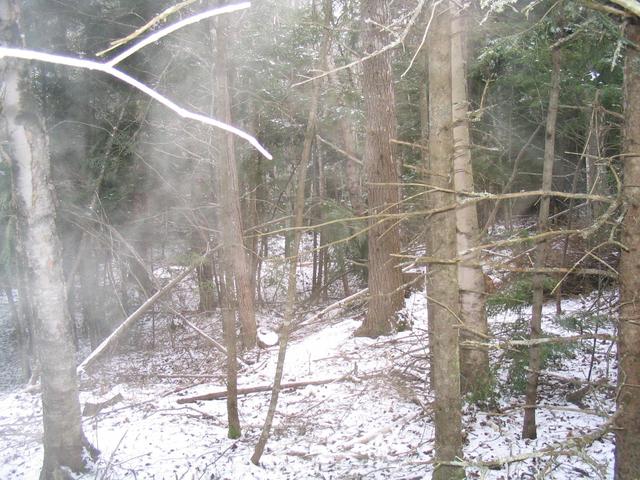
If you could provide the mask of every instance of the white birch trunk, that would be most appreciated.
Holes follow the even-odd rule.
[[[462,456],[461,404],[458,331],[455,327],[459,310],[459,296],[457,270],[456,266],[448,263],[434,263],[429,266],[427,280],[429,334],[431,350],[431,381],[434,394],[435,462],[451,462]],[[430,166],[428,174],[433,184],[445,190],[434,192],[428,196],[429,208],[439,208],[453,203],[453,195],[445,191],[452,188],[452,163],[453,149],[451,99],[451,63],[449,3],[439,6],[429,32],[429,152]],[[456,236],[456,220],[454,211],[447,211],[432,216],[429,229],[431,256],[446,261],[457,257]],[[464,470],[460,467],[445,465],[437,465],[433,474],[433,480],[452,480],[464,477]]]
[[[60,466],[65,466],[76,472],[84,468],[83,451],[84,436],[82,431],[71,320],[68,310],[60,242],[56,232],[53,188],[50,181],[50,168],[48,140],[41,118],[33,109],[34,101],[28,98],[22,81],[27,70],[18,67],[15,61],[3,60],[2,75],[4,95],[4,128],[8,144],[8,152],[12,161],[13,188],[18,214],[18,234],[24,250],[30,291],[32,296],[35,319],[36,346],[42,370],[41,374],[44,434],[44,462],[41,478],[47,480],[61,474]],[[0,2],[1,34],[4,41],[16,41],[15,24],[19,11],[13,2],[4,0]]]
[[[468,115],[468,100],[464,48],[465,33],[463,12],[460,6],[453,4],[452,18],[451,55],[452,105],[454,155],[453,159],[454,177],[454,189],[458,193],[457,202],[464,201],[466,192],[473,192],[474,188],[470,143]],[[485,308],[485,289],[484,278],[480,262],[480,252],[474,249],[479,243],[479,230],[476,205],[472,204],[456,209],[457,243],[458,252],[472,251],[462,257],[458,267],[458,280],[460,295],[460,314],[463,322],[473,331],[486,335],[488,329]],[[461,387],[463,391],[479,391],[488,380],[489,364],[488,352],[481,348],[462,348],[460,353],[461,357]],[[468,330],[461,334],[461,340],[474,339]]]

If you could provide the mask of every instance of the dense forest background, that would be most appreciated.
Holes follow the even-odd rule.
[[[107,62],[155,31],[227,3],[202,1],[6,0],[1,3],[2,46],[36,54],[1,51],[4,100],[0,173],[0,274],[14,350],[4,356],[8,372],[5,390],[41,380],[44,410],[44,479],[84,467],[83,452],[98,454],[82,433],[77,381],[128,342],[143,350],[150,335],[186,326],[211,325],[206,347],[221,354],[226,392],[229,438],[241,437],[237,385],[247,365],[259,362],[260,351],[279,344],[268,412],[251,459],[258,466],[276,414],[290,335],[333,311],[349,311],[360,321],[355,337],[385,338],[413,329],[404,301],[417,293],[427,299],[428,332],[413,332],[429,343],[424,378],[434,433],[433,479],[462,478],[472,465],[464,463],[465,411],[498,409],[506,381],[521,401],[523,438],[536,439],[541,379],[550,364],[582,347],[591,364],[586,381],[566,384],[568,401],[582,409],[584,397],[599,389],[615,407],[595,431],[546,453],[568,456],[610,433],[615,433],[615,479],[640,478],[638,275],[638,201],[640,122],[640,6],[634,1],[501,1],[265,0],[185,26],[110,64],[190,113],[187,119],[112,73],[66,63],[62,57]],[[598,341],[614,349],[617,385],[592,378]],[[201,119],[218,119],[255,137],[265,152],[233,133]],[[563,300],[594,298],[599,308],[563,312]],[[508,352],[511,367],[506,380],[497,369],[495,351]],[[501,324],[499,336],[491,319],[507,311],[519,313],[514,321]],[[551,317],[564,320],[562,333],[542,326]],[[153,326],[142,335],[131,333],[135,322]],[[186,277],[191,289],[172,293]],[[53,297],[61,300],[59,311],[49,310]],[[37,53],[55,53],[59,58],[38,58]]]

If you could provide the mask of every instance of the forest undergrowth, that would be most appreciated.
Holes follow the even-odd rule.
[[[188,400],[204,394],[225,391],[224,355],[185,323],[185,319],[221,343],[222,333],[217,313],[194,313],[193,285],[186,281],[163,306],[134,326],[127,339],[80,378],[84,429],[91,442],[102,452],[100,458],[81,479],[305,479],[407,479],[430,478],[434,456],[425,292],[412,290],[401,314],[413,329],[374,340],[352,336],[364,313],[364,302],[351,305],[296,328],[287,355],[284,383],[311,382],[320,384],[283,389],[272,438],[259,468],[249,461],[267,409],[268,391],[238,397],[243,436],[236,440],[227,439],[224,395],[218,400]],[[491,350],[492,383],[474,398],[466,398],[464,410],[465,459],[468,478],[512,479],[543,478],[555,479],[612,478],[613,441],[610,433],[583,446],[577,439],[594,433],[614,411],[616,367],[614,344],[606,339],[546,345],[538,411],[539,433],[537,440],[521,440],[520,435],[526,378],[526,349],[502,343],[525,338],[530,306],[513,306],[494,301],[490,323],[496,348]],[[42,462],[40,396],[32,390],[17,388],[0,395],[0,478],[36,479]],[[544,307],[544,329],[546,335],[615,334],[611,312],[615,293],[581,295],[562,302],[563,314],[557,317],[552,301]],[[277,345],[243,353],[238,388],[269,387],[274,375]],[[281,319],[279,309],[262,308],[259,320],[263,337],[272,339]],[[312,318],[321,306],[307,306],[296,318]]]

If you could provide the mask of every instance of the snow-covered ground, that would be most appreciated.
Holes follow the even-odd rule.
[[[258,393],[239,397],[242,437],[236,441],[226,438],[226,406],[224,400],[177,404],[178,399],[224,389],[223,357],[191,330],[158,317],[155,327],[155,340],[152,345],[150,320],[133,330],[130,341],[81,379],[81,404],[94,403],[121,394],[122,400],[92,416],[83,417],[84,431],[101,453],[100,459],[82,479],[416,479],[431,478],[434,434],[430,405],[432,399],[428,379],[425,294],[416,291],[407,301],[406,314],[414,320],[414,330],[375,340],[353,337],[363,309],[351,307],[295,331],[287,356],[284,382],[326,379],[334,382],[282,391],[271,439],[259,468],[249,461],[266,414],[270,393]],[[549,365],[547,371],[556,375],[543,375],[540,393],[544,407],[538,410],[539,432],[537,441],[520,439],[524,395],[510,394],[508,374],[513,355],[503,350],[491,353],[500,391],[491,408],[464,407],[465,460],[484,461],[526,454],[590,432],[598,428],[613,411],[613,392],[607,387],[615,384],[615,350],[609,341],[598,340],[590,380],[600,384],[585,396],[580,407],[565,400],[565,395],[576,388],[559,377],[586,380],[590,368],[592,341],[585,341]],[[17,389],[0,394],[0,479],[37,479],[42,460],[40,394]],[[496,470],[467,469],[468,478],[508,479],[543,478],[553,479],[612,478],[613,440],[611,433],[572,456],[531,458]],[[250,366],[241,368],[239,386],[269,385],[274,374],[277,346],[245,357]],[[518,315],[507,312],[491,319],[495,334],[504,336]],[[218,319],[194,316],[189,318],[214,337],[220,338]],[[554,321],[554,306],[545,307],[547,332],[572,334]],[[587,311],[593,299],[565,301],[565,314]],[[263,314],[262,325],[278,323],[276,314]],[[598,333],[613,333],[611,325],[604,321]]]

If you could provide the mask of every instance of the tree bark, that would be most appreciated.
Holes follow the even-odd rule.
[[[633,46],[640,44],[640,24],[638,19],[630,19],[625,30],[626,37],[630,42],[627,47],[624,71],[624,111],[625,121],[623,150],[628,156],[623,157],[624,166],[623,195],[627,205],[627,210],[623,225],[622,240],[628,250],[622,250],[620,262],[620,314],[618,332],[619,338],[618,347],[619,371],[618,376],[619,392],[617,399],[618,417],[616,421],[615,480],[628,480],[640,478],[640,284],[640,52]]]
[[[234,137],[230,133],[216,130],[217,143],[219,151],[217,169],[218,200],[220,204],[219,227],[221,232],[223,259],[227,264],[225,270],[232,274],[233,280],[227,285],[228,293],[237,303],[237,311],[242,329],[242,343],[245,350],[255,347],[257,330],[255,315],[250,266],[244,244],[240,194],[235,152]],[[230,38],[227,18],[223,16],[217,20],[216,31],[215,93],[214,98],[216,117],[227,123],[231,123],[231,102],[229,86],[228,60],[226,46]]]
[[[4,59],[0,73],[4,84],[4,131],[9,142],[8,151],[12,161],[12,178],[18,215],[18,235],[24,249],[30,290],[32,294],[36,331],[36,343],[42,370],[41,375],[44,436],[44,460],[40,479],[67,478],[61,467],[67,467],[76,473],[84,469],[83,449],[86,443],[82,429],[75,364],[75,352],[62,263],[61,247],[55,224],[55,204],[50,176],[50,165],[48,139],[41,116],[35,108],[36,103],[27,90],[27,69],[19,66],[13,61]],[[18,24],[19,9],[14,1],[2,0],[0,4],[0,33],[3,43],[15,45],[20,43]]]
[[[402,277],[398,262],[392,255],[400,252],[401,246],[399,227],[395,220],[385,220],[383,215],[399,213],[399,179],[397,161],[391,140],[396,138],[396,120],[391,51],[386,51],[362,63],[363,75],[362,80],[365,110],[366,134],[364,161],[368,187],[368,207],[369,217],[368,248],[369,252],[368,277],[370,296],[366,319],[355,335],[375,337],[391,333],[395,326],[395,313],[403,307]],[[363,40],[365,55],[380,50],[390,41],[384,26],[389,25],[388,2],[384,0],[364,0],[361,7],[364,24]]]
[[[222,293],[221,297],[223,324],[223,335],[227,352],[226,358],[227,374],[226,378],[227,384],[227,407],[228,429],[228,438],[235,439],[241,437],[241,427],[239,417],[238,408],[237,375],[238,367],[236,346],[237,342],[236,329],[236,310],[231,298],[229,288],[233,281],[231,275],[227,273],[222,275],[221,288]]]
[[[542,191],[550,191],[552,187],[554,160],[555,154],[556,123],[559,101],[561,51],[557,48],[552,48],[552,61],[551,84],[546,126],[542,186]],[[537,435],[536,420],[536,408],[539,373],[542,366],[541,348],[537,346],[530,346],[529,351],[529,371],[525,393],[527,406],[524,412],[523,429],[522,438],[536,439]],[[532,280],[532,314],[530,322],[530,339],[536,339],[542,337],[543,286],[545,275],[541,273],[535,273]],[[538,222],[538,232],[543,233],[548,230],[550,200],[550,196],[542,196],[540,203]],[[541,268],[545,265],[548,247],[548,242],[544,239],[536,245],[534,268]]]
[[[455,264],[436,263],[429,266],[427,281],[429,331],[431,354],[431,382],[434,393],[435,455],[436,466],[433,476],[433,480],[450,480],[464,477],[464,470],[460,467],[437,464],[462,458],[460,375],[458,331],[456,327],[459,309],[459,294],[457,268]],[[449,4],[439,5],[429,33],[429,144],[430,169],[428,173],[434,186],[452,190],[452,164],[453,158],[451,70],[451,40]],[[429,243],[433,257],[447,260],[457,257],[456,234],[456,216],[454,211],[447,211],[433,216],[429,226]],[[453,193],[433,192],[428,198],[430,208],[437,208],[454,203]]]
[[[264,207],[265,199],[269,197],[266,193],[264,175],[265,177],[263,158],[259,152],[252,151],[250,155],[245,162],[247,189],[248,193],[245,205],[246,212],[245,218],[245,231],[251,232],[247,242],[250,258],[250,264],[251,288],[256,302],[261,302],[260,287],[260,279],[258,274],[260,262],[261,231],[256,228],[262,221],[264,214]],[[252,134],[257,135],[259,128],[259,116],[254,99],[248,99],[249,123]]]
[[[465,33],[465,24],[462,7],[452,2],[451,35],[451,63],[452,99],[454,188],[459,202],[465,199],[465,193],[474,191],[474,184],[471,155],[469,127],[466,61],[464,53]],[[462,262],[458,266],[458,279],[460,295],[460,313],[462,321],[473,331],[485,336],[488,330],[485,306],[485,286],[484,277],[480,263],[480,250],[474,251],[461,257]],[[461,388],[463,392],[478,392],[486,386],[489,379],[489,357],[486,349],[476,348],[460,348]],[[458,253],[477,247],[479,240],[479,230],[476,204],[456,208],[457,242]],[[460,340],[479,339],[467,329],[460,332]]]

